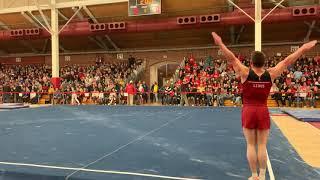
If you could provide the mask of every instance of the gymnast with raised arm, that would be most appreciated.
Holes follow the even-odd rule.
[[[247,158],[252,175],[248,180],[265,180],[265,177],[267,165],[267,154],[266,149],[270,128],[270,120],[269,111],[267,105],[267,101],[273,81],[282,74],[285,69],[296,62],[298,58],[306,52],[310,50],[317,44],[317,40],[306,43],[296,51],[280,62],[274,67],[265,70],[265,65],[266,57],[262,52],[256,51],[252,53],[251,58],[250,67],[247,67],[241,63],[239,59],[228,49],[222,41],[221,37],[214,32],[212,34],[216,45],[220,47],[224,55],[230,63],[231,63],[236,74],[240,76],[243,89],[242,95],[243,99],[242,118],[242,126],[247,145]],[[259,177],[257,172],[258,162],[259,164]]]

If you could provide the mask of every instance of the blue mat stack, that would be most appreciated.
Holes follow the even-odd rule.
[[[320,122],[320,111],[318,110],[297,110],[294,109],[290,110],[285,110],[284,112],[290,115],[299,120],[306,122]]]
[[[29,108],[29,105],[25,105],[22,103],[3,103],[5,104],[0,104],[0,109],[12,110],[14,109]]]

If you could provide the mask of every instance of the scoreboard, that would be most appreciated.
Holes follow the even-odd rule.
[[[128,3],[128,12],[129,16],[135,16],[148,15],[161,14],[161,0],[129,0]]]

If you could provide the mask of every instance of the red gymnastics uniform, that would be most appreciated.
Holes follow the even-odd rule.
[[[270,129],[270,120],[269,111],[267,105],[267,100],[272,86],[272,82],[271,77],[268,71],[265,71],[260,77],[250,68],[248,77],[246,81],[242,85],[242,97],[243,101],[242,116],[242,127],[249,129],[259,129],[261,130],[266,129]]]

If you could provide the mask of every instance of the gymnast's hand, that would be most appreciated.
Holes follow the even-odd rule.
[[[317,40],[312,40],[314,41],[311,41],[307,43],[306,43],[301,47],[304,51],[308,51],[312,49],[318,42]]]
[[[217,33],[213,32],[212,31],[212,35],[214,39],[216,45],[221,45],[223,43],[221,38]]]

